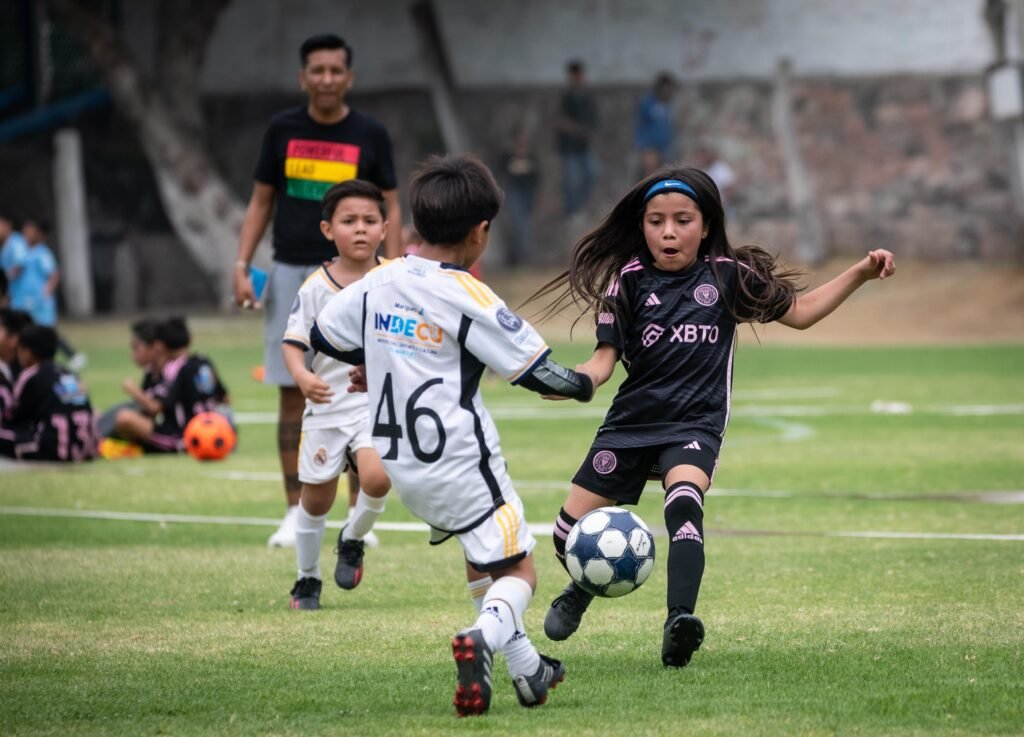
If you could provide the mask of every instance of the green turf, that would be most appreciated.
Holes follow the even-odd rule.
[[[542,709],[521,709],[499,658],[492,711],[482,719],[456,720],[451,703],[455,676],[448,641],[472,619],[457,544],[428,548],[425,533],[381,532],[382,546],[368,553],[366,578],[354,593],[325,585],[321,612],[299,613],[287,609],[295,553],[264,548],[271,526],[137,522],[0,514],[0,735],[388,735],[392,734],[685,735],[1016,735],[1024,729],[1024,542],[1015,540],[837,538],[840,532],[1024,535],[1024,504],[977,502],[976,491],[1012,503],[1024,483],[1024,347],[783,349],[745,341],[737,354],[734,410],[718,476],[706,507],[707,569],[698,612],[707,626],[707,642],[687,669],[666,672],[659,663],[667,539],[658,534],[659,559],[649,583],[623,600],[596,601],[578,634],[564,643],[547,642],[540,626],[548,603],[565,582],[545,536],[538,539],[539,588],[526,622],[540,650],[565,661],[569,676]],[[0,507],[277,518],[282,504],[272,424],[243,424],[238,452],[221,464],[200,464],[186,457],[160,457],[0,474]],[[593,407],[549,402],[489,379],[483,388],[531,522],[551,522],[612,393],[607,386]],[[276,393],[250,379],[250,368],[261,361],[260,325],[250,318],[192,320],[196,348],[213,356],[241,413],[273,413]],[[90,355],[85,377],[100,408],[121,400],[120,380],[137,373],[128,364],[126,325],[101,322],[68,326],[69,336]],[[652,485],[637,509],[654,526],[661,525],[659,496]],[[569,365],[587,356],[587,342],[556,348],[556,357]],[[875,401],[910,404],[910,414],[878,414],[870,408]],[[413,520],[392,498],[383,521]],[[264,474],[266,481],[228,479],[231,471]],[[324,564],[332,567],[333,528],[323,546]],[[969,414],[984,404],[1004,414]]]

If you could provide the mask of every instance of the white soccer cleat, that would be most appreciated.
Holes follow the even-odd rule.
[[[298,505],[289,507],[279,527],[269,538],[267,543],[268,547],[295,547],[296,543],[296,532]]]

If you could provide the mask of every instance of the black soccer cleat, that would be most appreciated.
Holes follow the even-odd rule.
[[[570,582],[559,596],[553,601],[544,621],[544,630],[547,637],[552,640],[559,641],[567,639],[577,630],[581,623],[583,615],[595,596],[586,592],[574,582]]]
[[[456,634],[452,641],[453,654],[457,668],[457,686],[453,702],[459,717],[484,714],[489,708],[492,689],[492,653],[480,629],[469,629]]]
[[[512,678],[515,691],[521,705],[528,708],[546,704],[548,691],[557,687],[557,684],[565,680],[565,669],[561,662],[540,653],[540,663],[536,672],[532,675],[519,675]]]
[[[700,619],[694,615],[684,612],[668,616],[664,628],[662,658],[664,666],[681,668],[686,666],[690,661],[694,652],[700,648],[704,638],[704,628]]]
[[[313,577],[306,577],[297,580],[291,591],[291,597],[290,608],[300,610],[316,610],[320,609],[320,597],[322,586],[321,580]]]
[[[334,552],[338,555],[334,576],[335,582],[340,588],[348,590],[356,588],[361,580],[364,568],[363,563],[365,544],[364,540],[346,540],[342,538],[344,531],[344,527],[339,534],[337,546]]]

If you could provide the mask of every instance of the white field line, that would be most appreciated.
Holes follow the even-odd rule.
[[[164,524],[170,523],[236,525],[275,527],[280,524],[280,519],[244,517],[188,515],[152,513],[136,513],[94,510],[55,509],[23,507],[0,507],[0,515],[48,517],[141,522]],[[745,530],[744,535],[799,536],[819,536],[841,538],[880,539],[988,541],[1024,542],[1024,534],[927,533],[909,532],[884,532],[866,531],[807,533],[782,533],[771,531]],[[425,523],[379,522],[373,527],[381,531],[408,532],[427,532],[429,528]],[[535,535],[544,536],[552,533],[553,525],[549,523],[530,523],[529,528]],[[343,522],[328,522],[327,527],[340,528]]]
[[[740,489],[714,487],[707,496],[753,499],[853,500],[858,501],[899,502],[943,501],[1014,505],[1024,503],[1024,490],[1003,490],[948,492],[921,494],[895,492],[882,494],[869,492],[841,491],[819,494],[800,493],[786,490]],[[108,464],[86,468],[64,464],[29,464],[0,462],[0,479],[5,472],[39,470],[81,473],[91,476],[113,478],[159,476],[161,471],[142,465],[112,467]],[[175,472],[176,478],[196,478],[243,482],[259,482],[280,483],[281,477],[279,471],[258,471],[206,469],[198,464],[194,473]],[[569,491],[570,479],[553,479],[513,480],[513,486],[518,489]],[[653,481],[646,484],[645,493],[661,493],[661,487]]]
[[[928,405],[915,407],[903,402],[877,402],[858,404],[796,404],[782,405],[768,404],[734,405],[730,416],[750,418],[817,417],[875,414],[898,414],[902,415],[919,414],[959,417],[968,416],[996,416],[1024,414],[1024,404]],[[562,406],[540,403],[525,403],[521,404],[490,404],[487,409],[495,420],[506,421],[560,420],[602,419],[607,411],[607,407],[594,405]],[[273,424],[277,422],[277,412],[235,412],[234,419],[238,425],[256,425]],[[898,406],[900,410],[886,409]]]

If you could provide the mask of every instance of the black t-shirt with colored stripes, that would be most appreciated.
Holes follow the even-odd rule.
[[[626,264],[608,290],[609,310],[598,315],[597,341],[615,346],[628,374],[620,386],[595,441],[596,446],[612,448],[652,446],[676,442],[699,430],[720,441],[728,421],[737,320],[726,307],[727,300],[741,317],[755,313],[738,288],[738,269],[750,270],[745,264],[721,257],[716,262],[720,278],[716,278],[708,258],[703,256],[682,272],[665,272],[656,268],[647,250]],[[782,317],[790,307],[791,299],[783,295],[768,311],[769,321]],[[750,271],[747,284],[754,295],[765,288],[765,282]]]
[[[334,184],[354,178],[370,181],[383,190],[391,190],[397,187],[390,139],[384,126],[369,116],[352,109],[345,118],[334,124],[319,124],[310,117],[307,108],[303,106],[282,112],[272,119],[265,133],[254,175],[256,181],[273,186],[277,193],[277,206],[273,227],[274,260],[296,265],[317,265],[337,255],[335,244],[323,237],[319,227],[323,194]]]

